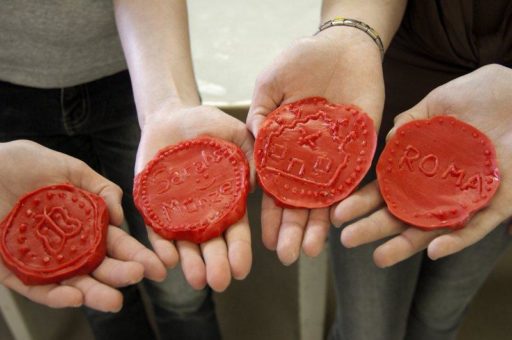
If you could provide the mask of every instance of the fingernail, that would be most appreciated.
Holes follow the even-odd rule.
[[[346,228],[342,231],[340,239],[342,245],[346,248],[353,248],[358,245],[351,244],[350,239],[350,229],[348,228]]]
[[[433,261],[435,261],[441,257],[439,256],[429,255],[429,258]]]
[[[117,309],[112,310],[111,312],[113,313],[117,313],[121,311],[122,307],[122,306]]]

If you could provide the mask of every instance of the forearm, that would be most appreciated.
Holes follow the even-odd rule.
[[[186,1],[182,0],[114,0],[115,16],[120,37],[130,73],[140,123],[144,123],[146,117],[156,111],[163,102],[173,101],[180,104],[196,105],[200,103],[194,76],[191,58]]]
[[[322,6],[321,23],[339,16],[359,20],[367,24],[377,31],[381,38],[385,49],[388,47],[401,22],[407,2],[407,0],[324,0]],[[347,27],[341,27],[344,29]]]

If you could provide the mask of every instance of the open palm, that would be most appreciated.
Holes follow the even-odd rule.
[[[123,212],[120,204],[122,193],[118,186],[96,173],[83,162],[68,156],[45,148],[35,143],[26,140],[0,144],[0,218],[6,216],[18,199],[25,194],[40,187],[54,184],[69,183],[100,196],[106,201],[110,217],[107,238],[107,255],[101,264],[89,275],[82,275],[65,280],[58,284],[52,284],[28,286],[24,284],[0,261],[0,283],[36,302],[55,308],[85,306],[103,311],[118,311],[122,306],[122,294],[115,288],[137,283],[144,277],[156,280],[163,280],[165,276],[165,268],[156,255],[118,227],[123,221]]]
[[[379,52],[372,40],[359,30],[342,28],[328,29],[313,37],[301,39],[281,54],[258,78],[253,96],[253,100],[247,120],[247,125],[255,137],[267,115],[279,106],[308,97],[317,96],[323,97],[331,102],[356,104],[369,114],[378,128],[380,121],[384,98],[381,60]],[[321,252],[330,226],[329,215],[329,208],[313,209],[302,209],[280,208],[269,196],[263,195],[261,218],[263,242],[268,249],[276,250],[281,263],[288,265],[297,260],[302,246],[306,255],[315,256]]]
[[[232,277],[236,279],[243,279],[248,275],[252,262],[252,256],[250,232],[247,213],[242,219],[227,229],[224,234],[198,245],[186,240],[170,241],[165,239],[150,228],[147,228],[150,241],[156,253],[168,267],[173,267],[179,260],[186,279],[193,288],[200,289],[207,284],[216,291],[224,291],[229,285]],[[141,140],[138,151],[136,165],[136,173],[140,172],[159,150],[169,145],[176,144],[184,140],[206,135],[219,138],[236,144],[244,151],[248,158],[252,160],[252,138],[242,122],[213,107],[203,106],[187,107],[169,102],[162,107],[144,122]]]
[[[512,101],[510,94],[512,90],[512,70],[498,65],[488,65],[435,89],[414,107],[396,117],[394,127],[390,134],[397,128],[405,123],[418,119],[426,119],[439,114],[451,115],[474,126],[487,135],[495,145],[501,177],[501,183],[496,194],[486,208],[476,213],[463,229],[451,232],[446,230],[424,231],[407,226],[392,216],[384,205],[376,182],[371,183],[334,208],[332,212],[333,223],[338,225],[366,215],[371,214],[344,228],[341,235],[341,242],[348,247],[352,247],[397,235],[376,249],[374,255],[375,263],[383,268],[401,261],[426,248],[430,258],[437,259],[457,252],[479,241],[499,225],[512,217],[512,129],[512,116],[510,112]]]

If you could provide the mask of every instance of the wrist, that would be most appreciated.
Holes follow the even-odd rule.
[[[382,57],[381,52],[377,44],[363,31],[354,27],[344,26],[334,26],[317,33],[313,38],[327,41],[327,44],[333,48],[341,50],[346,54],[354,54],[358,55],[362,58],[374,61],[381,65],[382,61]]]
[[[384,49],[387,49],[402,19],[406,6],[407,0],[378,1],[370,0],[323,0],[321,20],[320,24],[333,19],[338,16],[340,16],[361,21],[373,28],[379,35],[383,43]]]
[[[354,19],[340,17],[336,17],[333,19],[325,22],[319,26],[319,30],[314,34],[316,35],[322,32],[331,28],[338,27],[347,27],[356,29],[366,34],[370,38],[371,38],[380,51],[381,56],[382,60],[384,56],[384,48],[383,43],[377,31],[367,24],[362,21]]]
[[[179,96],[176,94],[172,94],[165,97],[153,100],[142,108],[137,107],[140,126],[142,130],[149,122],[157,121],[165,118],[183,109],[202,105],[201,104],[197,92],[195,92],[195,95],[189,96]]]

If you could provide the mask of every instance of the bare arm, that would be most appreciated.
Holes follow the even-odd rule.
[[[194,106],[200,103],[192,65],[188,26],[188,18],[186,1],[180,0],[114,0],[115,14],[118,29],[131,77],[140,122],[143,124],[147,115],[157,111],[163,102],[169,101]]]
[[[140,172],[150,159],[163,147],[202,135],[207,135],[227,140],[241,147],[249,157],[252,153],[252,140],[243,123],[213,107],[201,106],[193,71],[189,38],[186,0],[114,0],[115,13],[118,28],[131,77],[142,135],[137,154],[136,172]],[[172,267],[179,259],[185,276],[190,284],[197,289],[204,287],[208,283],[215,291],[222,291],[229,285],[231,278],[242,279],[248,274],[252,260],[248,219],[246,215],[242,220],[230,227],[223,236],[215,238],[199,245],[184,241],[168,241],[148,228],[148,236],[156,253],[167,266]]]
[[[366,33],[360,29],[344,26],[337,26],[326,29],[314,36],[301,39],[276,58],[273,63],[262,72],[257,80],[252,102],[247,121],[248,128],[257,136],[259,128],[268,113],[280,105],[289,103],[306,97],[321,96],[335,103],[353,103],[364,109],[374,121],[375,125],[379,127],[384,101],[384,87],[381,55],[378,47]],[[317,256],[324,246],[330,224],[329,217],[329,209],[290,209],[277,206],[269,196],[264,195],[262,206],[262,241],[268,249],[276,250],[281,261],[288,266],[299,257],[301,247],[308,256]],[[362,21],[376,30],[382,39],[384,47],[388,46],[400,23],[406,4],[405,0],[386,1],[374,0],[323,0],[321,23],[339,16]]]

